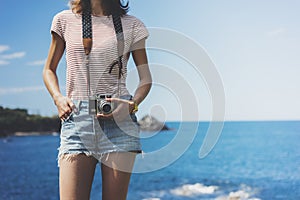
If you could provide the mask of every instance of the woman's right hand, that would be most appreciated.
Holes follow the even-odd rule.
[[[66,120],[75,108],[75,106],[71,99],[62,95],[58,95],[54,97],[54,101],[56,106],[57,106],[59,118],[64,121],[65,120]]]

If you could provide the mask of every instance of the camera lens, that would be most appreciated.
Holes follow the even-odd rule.
[[[105,113],[110,113],[111,111],[111,105],[107,103],[102,106],[102,111]]]

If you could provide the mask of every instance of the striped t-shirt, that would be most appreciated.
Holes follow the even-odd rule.
[[[88,77],[88,72],[85,60],[86,58],[82,41],[82,20],[81,15],[75,14],[70,10],[66,10],[57,14],[53,19],[51,31],[56,33],[65,41],[66,47],[67,75],[66,73],[66,88],[67,96],[73,99],[80,100],[86,100],[89,95],[100,94],[109,94],[115,96],[118,94],[118,82],[119,66],[114,67],[111,74],[109,72],[109,67],[118,57],[117,41],[113,23],[112,16],[92,16],[93,46],[89,58],[89,64],[90,74]],[[125,42],[124,53],[130,52],[134,44],[139,41],[148,37],[148,31],[142,22],[134,16],[125,15],[121,18]],[[130,94],[126,88],[127,63],[130,54],[126,54],[123,59],[123,64],[122,77],[119,84],[121,95],[125,95]],[[90,84],[91,94],[89,94],[89,90],[88,81]]]

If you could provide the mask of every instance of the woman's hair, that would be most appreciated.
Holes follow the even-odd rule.
[[[101,0],[102,7],[103,9],[104,15],[108,16],[111,15],[118,15],[122,16],[126,14],[127,13],[129,8],[129,4],[127,0],[127,3],[123,5],[122,0]],[[71,0],[70,3],[71,8],[73,12],[77,14],[81,14],[85,8],[85,5],[84,1],[91,1],[89,0]]]

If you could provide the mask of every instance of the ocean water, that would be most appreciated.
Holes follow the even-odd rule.
[[[200,199],[231,200],[235,199],[248,200],[275,200],[279,199],[288,200],[300,200],[300,122],[294,121],[286,122],[226,122],[221,135],[214,149],[203,159],[199,158],[198,153],[209,124],[205,122],[200,122],[194,138],[184,150],[179,158],[160,169],[151,171],[151,167],[158,163],[167,160],[180,148],[180,143],[168,150],[170,155],[164,154],[156,157],[158,162],[143,162],[149,154],[154,152],[158,154],[169,144],[179,137],[178,129],[183,126],[182,130],[188,139],[194,130],[193,124],[174,122],[166,123],[173,130],[156,133],[142,133],[142,142],[145,153],[144,157],[139,156],[137,166],[140,164],[141,169],[148,169],[152,172],[136,173],[132,175],[128,196],[128,200],[196,200]],[[0,199],[7,200],[18,200],[31,199],[44,200],[58,199],[58,171],[56,159],[59,142],[59,136],[35,136],[0,138]],[[101,199],[101,177],[99,166],[96,172],[91,196],[92,200]],[[184,143],[185,136],[179,139]],[[141,172],[138,168],[136,172]]]

